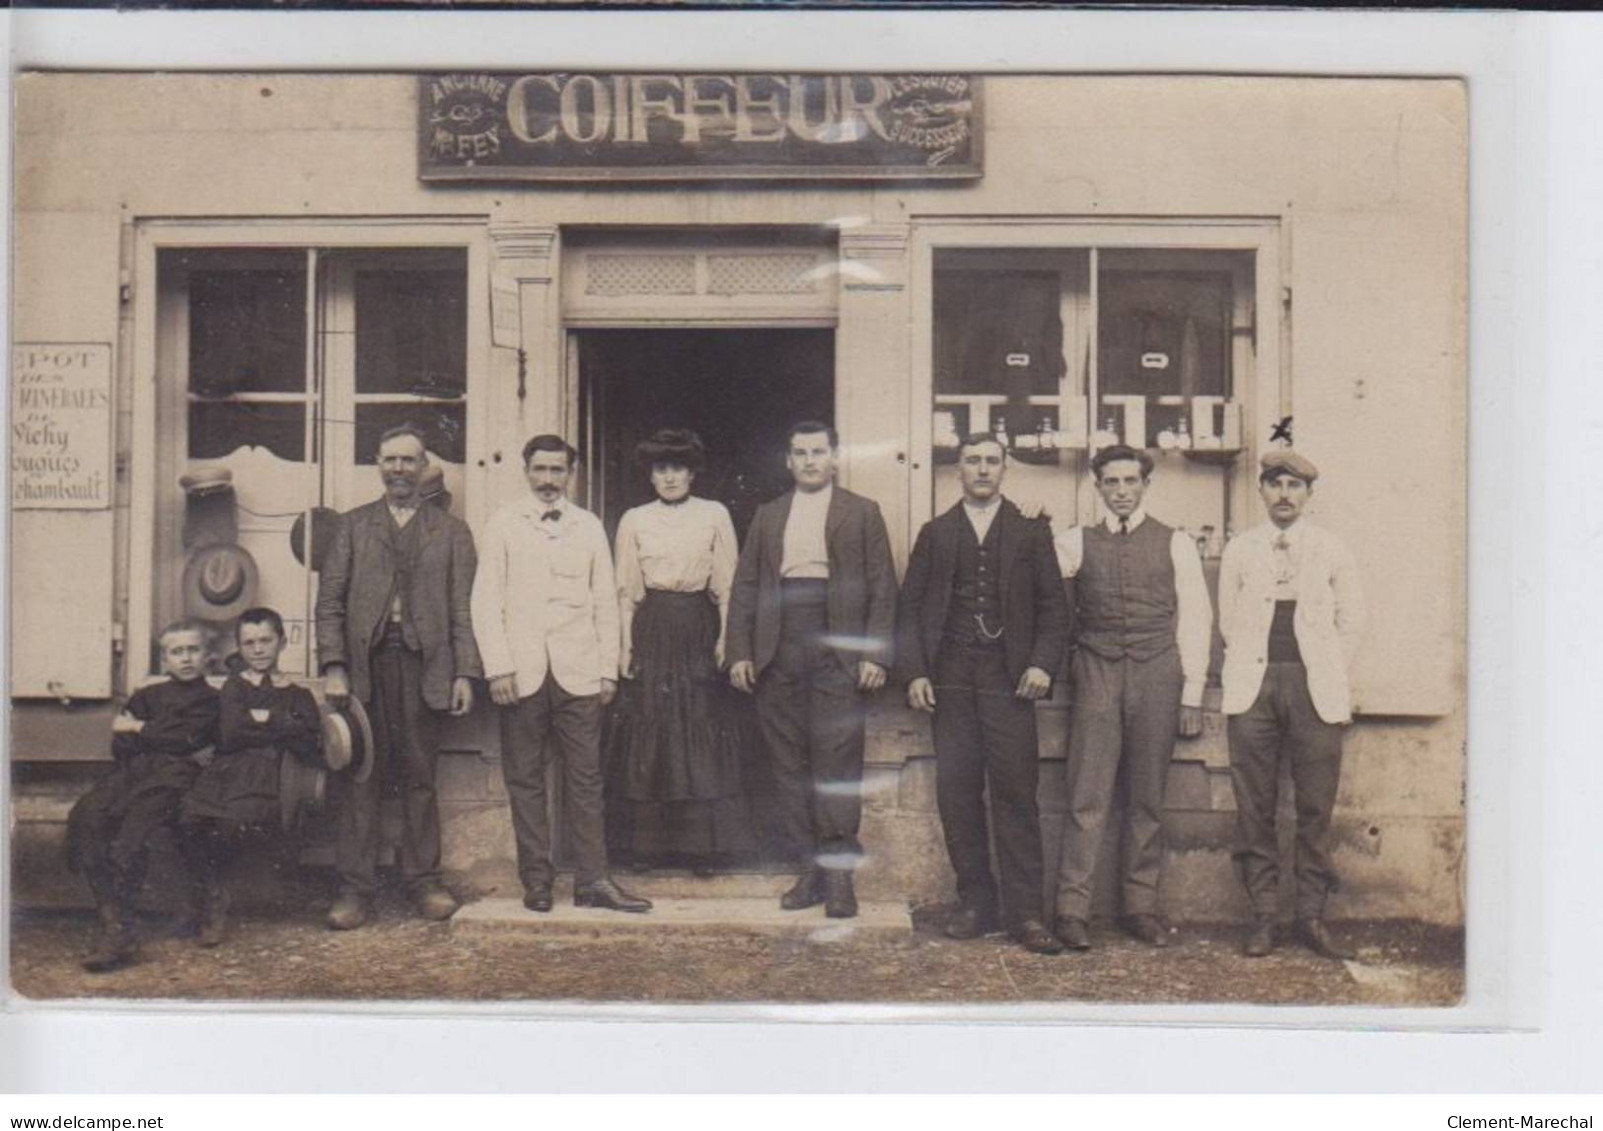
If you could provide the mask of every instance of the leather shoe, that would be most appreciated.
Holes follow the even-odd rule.
[[[1261,919],[1256,922],[1245,943],[1243,951],[1246,957],[1255,958],[1266,957],[1274,951],[1276,943],[1274,922],[1269,919]]]
[[[552,912],[554,904],[552,886],[547,884],[529,889],[523,897],[523,906],[530,911],[542,913]]]
[[[1055,933],[1066,949],[1078,951],[1085,951],[1090,949],[1092,945],[1087,922],[1082,918],[1064,916],[1057,919],[1055,925]]]
[[[971,940],[987,934],[995,930],[996,924],[995,912],[965,905],[949,917],[943,928],[944,935],[948,938],[956,940]]]
[[[370,913],[369,901],[363,896],[352,893],[343,893],[336,899],[327,916],[327,923],[330,928],[336,930],[349,930],[359,928],[367,923]]]
[[[780,905],[781,909],[789,911],[803,910],[815,906],[824,901],[823,882],[820,869],[810,867],[800,875],[794,885],[781,896]]]
[[[1354,958],[1352,951],[1339,945],[1334,939],[1322,919],[1318,918],[1297,919],[1295,932],[1298,939],[1312,951],[1326,958],[1343,961]]]
[[[1127,916],[1122,925],[1126,933],[1132,938],[1157,948],[1166,948],[1170,942],[1169,933],[1166,927],[1156,915],[1142,913]]]
[[[1064,950],[1064,944],[1037,919],[1026,919],[1016,926],[1011,933],[1012,939],[1029,952],[1044,955],[1058,955]]]
[[[852,872],[840,869],[829,869],[824,872],[825,910],[826,917],[835,919],[855,917],[858,913],[858,905],[854,890]]]
[[[419,915],[426,920],[435,921],[444,921],[449,919],[456,913],[460,905],[453,895],[442,885],[435,883],[422,889],[414,895],[414,904]]]
[[[625,891],[609,878],[604,878],[576,887],[574,895],[574,905],[580,907],[592,907],[632,913],[645,913],[654,906],[650,900],[634,896]]]
[[[139,948],[137,934],[131,921],[125,921],[115,909],[101,908],[101,927],[94,946],[80,964],[86,971],[98,973],[115,970],[131,963],[136,959]]]

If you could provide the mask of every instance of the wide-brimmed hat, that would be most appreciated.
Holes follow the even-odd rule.
[[[330,771],[349,773],[354,782],[366,782],[373,771],[375,755],[374,737],[369,719],[359,699],[351,695],[338,707],[326,701],[322,705],[322,742],[324,763]]]
[[[233,543],[210,543],[195,548],[190,552],[185,566],[182,584],[184,608],[187,615],[210,621],[230,621],[256,602],[259,574],[257,563],[248,551]]]
[[[281,825],[286,832],[298,827],[305,812],[322,808],[325,803],[327,772],[323,767],[304,763],[291,753],[286,752],[281,755],[279,779],[279,794]]]

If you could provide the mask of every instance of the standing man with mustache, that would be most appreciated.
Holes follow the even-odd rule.
[[[1063,947],[1043,922],[1043,860],[1037,796],[1039,769],[1035,703],[1048,695],[1066,643],[1068,614],[1049,527],[1043,519],[1025,517],[1001,492],[1008,455],[994,436],[979,432],[964,439],[957,455],[963,500],[922,528],[912,551],[899,602],[897,663],[912,708],[933,714],[938,808],[962,907],[944,926],[947,937],[969,940],[990,932],[1001,921],[1016,942],[1033,953],[1058,954]],[[1000,895],[990,867],[993,825],[1001,876]]]
[[[600,519],[566,498],[577,452],[559,436],[544,433],[529,440],[521,453],[530,494],[500,507],[485,525],[482,560],[472,590],[473,617],[493,700],[499,710],[503,773],[511,807],[524,906],[540,913],[552,911],[555,873],[545,774],[554,755],[562,767],[565,816],[575,860],[574,905],[646,913],[653,904],[621,889],[609,878],[604,832],[600,717],[617,692],[620,644],[619,604],[610,547]]]
[[[1108,514],[1102,523],[1071,528],[1057,538],[1057,556],[1074,611],[1073,691],[1067,768],[1068,804],[1058,872],[1057,933],[1067,948],[1083,951],[1091,946],[1088,925],[1096,866],[1121,764],[1127,773],[1129,801],[1124,820],[1122,924],[1129,935],[1154,947],[1168,946],[1168,931],[1159,914],[1159,888],[1163,859],[1163,801],[1175,736],[1194,737],[1203,729],[1201,705],[1209,658],[1212,610],[1196,545],[1189,536],[1148,517],[1142,505],[1154,463],[1146,452],[1117,444],[1099,451],[1091,460],[1092,474]]]
[[[739,559],[730,607],[726,649],[733,687],[756,696],[758,717],[773,765],[779,821],[802,874],[780,900],[783,910],[801,910],[824,902],[826,917],[847,918],[858,913],[852,874],[863,853],[859,840],[867,696],[884,685],[891,656],[897,587],[885,523],[876,503],[834,485],[839,439],[830,425],[810,421],[793,424],[787,436],[787,464],[796,487],[757,510]]]
[[[445,717],[467,715],[474,702],[472,679],[483,676],[468,604],[477,559],[468,526],[442,508],[422,505],[421,485],[429,460],[422,432],[405,424],[383,433],[376,456],[385,496],[345,514],[321,569],[315,612],[318,653],[327,698],[338,706],[354,693],[372,718],[376,768],[365,783],[336,776],[337,852],[340,892],[327,918],[333,929],[360,928],[370,917],[376,882],[380,800],[389,785],[399,785],[403,816],[400,861],[403,882],[419,914],[430,920],[448,920],[459,904],[441,882],[440,828],[435,783],[439,733]]]
[[[1279,844],[1276,824],[1280,765],[1289,762],[1295,798],[1296,933],[1300,941],[1320,955],[1338,960],[1352,957],[1330,934],[1323,920],[1326,898],[1337,885],[1329,856],[1329,828],[1340,775],[1342,729],[1353,717],[1348,671],[1364,621],[1364,599],[1353,555],[1337,536],[1301,518],[1319,472],[1310,460],[1289,449],[1275,449],[1262,456],[1259,489],[1270,520],[1243,533],[1226,546],[1220,569],[1220,626],[1226,644],[1223,700],[1237,813],[1236,862],[1256,919],[1244,949],[1248,957],[1263,957],[1274,950],[1279,886]]]

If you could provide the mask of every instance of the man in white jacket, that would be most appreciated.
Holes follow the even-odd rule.
[[[603,830],[603,786],[600,753],[601,714],[616,692],[620,639],[618,604],[610,548],[600,520],[565,497],[576,453],[560,436],[542,435],[529,440],[522,455],[531,495],[500,507],[487,523],[471,598],[474,627],[493,701],[500,709],[503,772],[511,806],[525,906],[536,913],[552,911],[554,873],[545,774],[553,752],[560,757],[564,778],[563,799],[575,861],[574,904],[630,912],[647,912],[652,903],[621,890],[608,876]]]
[[[1219,581],[1219,622],[1226,646],[1223,674],[1223,698],[1237,811],[1236,863],[1256,919],[1244,950],[1249,957],[1263,957],[1274,950],[1279,880],[1276,810],[1281,761],[1289,762],[1295,798],[1296,936],[1318,954],[1337,959],[1351,957],[1331,936],[1324,922],[1325,902],[1336,885],[1328,850],[1329,828],[1339,782],[1343,726],[1353,718],[1348,669],[1363,625],[1364,602],[1354,557],[1339,537],[1301,518],[1319,473],[1312,462],[1289,448],[1272,450],[1262,457],[1259,487],[1270,520],[1232,539],[1224,552]]]

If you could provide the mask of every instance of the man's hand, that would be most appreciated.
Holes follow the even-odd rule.
[[[1178,734],[1184,738],[1195,738],[1201,734],[1203,726],[1203,712],[1201,706],[1191,706],[1181,705],[1178,724]]]
[[[1015,501],[1015,505],[1022,517],[1033,520],[1045,514],[1046,509],[1044,504],[1035,500]]]
[[[492,701],[497,705],[503,707],[511,707],[516,705],[518,699],[515,680],[515,675],[509,674],[492,678],[490,682],[490,693]]]
[[[201,767],[209,766],[215,758],[215,746],[208,745],[195,750],[190,757],[192,762]]]
[[[343,707],[350,697],[350,688],[347,670],[343,664],[331,664],[324,671],[324,693],[327,700],[336,707]]]
[[[755,681],[755,666],[752,660],[743,660],[735,663],[729,668],[729,677],[731,685],[736,689],[744,693],[749,694],[753,692]]]
[[[936,697],[932,681],[927,677],[918,677],[909,683],[907,691],[907,701],[911,708],[927,713],[933,713],[936,706]]]
[[[455,677],[452,687],[450,714],[458,717],[466,715],[472,710],[474,699],[474,694],[471,680],[467,677]]]
[[[885,667],[870,661],[859,661],[858,668],[857,689],[862,692],[875,692],[884,686],[887,676]]]
[[[620,658],[620,677],[623,679],[634,679],[636,675],[635,666],[631,655],[625,654]]]
[[[1050,692],[1051,676],[1041,668],[1030,666],[1024,671],[1015,690],[1016,697],[1028,700],[1038,700],[1044,697]]]
[[[616,696],[618,685],[616,680],[601,678],[600,683],[600,700],[603,707],[610,705]]]
[[[144,726],[144,722],[125,711],[115,716],[112,723],[112,730],[114,734],[134,735],[140,733]]]

